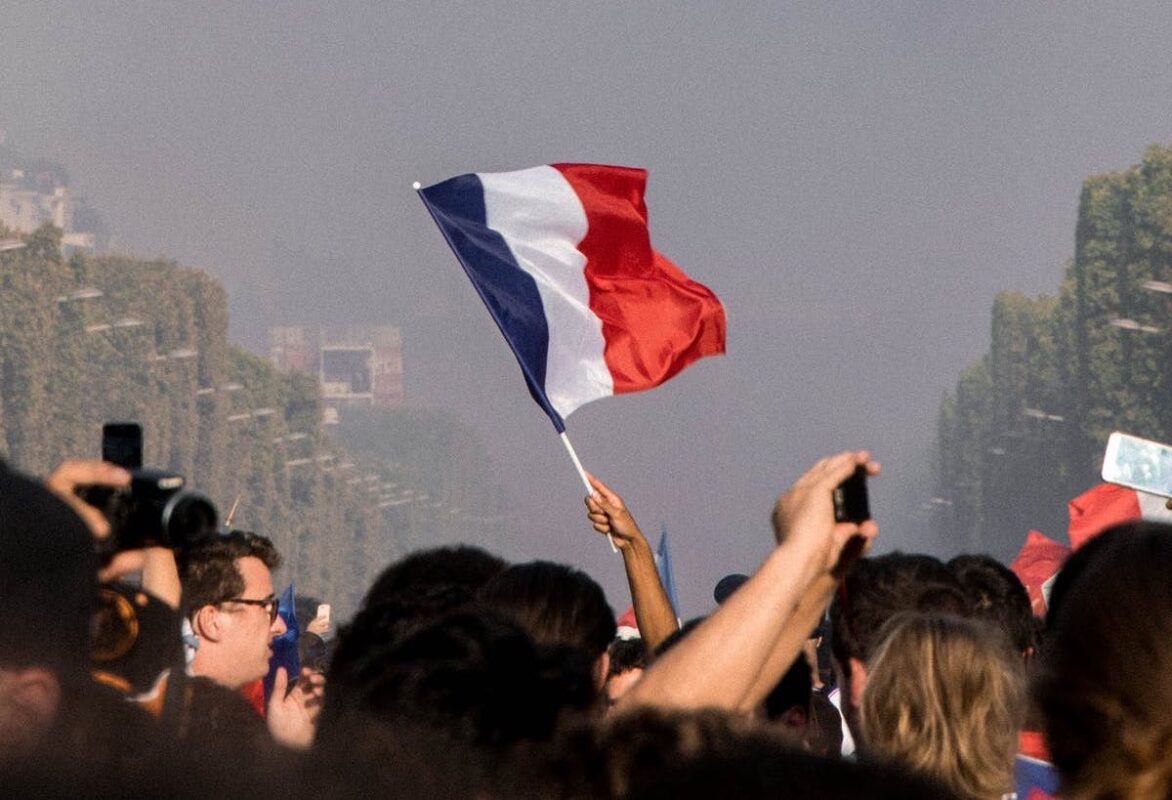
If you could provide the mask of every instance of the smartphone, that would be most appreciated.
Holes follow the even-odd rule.
[[[129,470],[140,470],[143,462],[142,439],[142,429],[139,424],[128,422],[110,422],[103,425],[102,434],[102,460],[112,463]]]
[[[1164,444],[1115,431],[1109,437],[1101,473],[1104,481],[1121,485],[1144,492],[1172,498],[1172,445]]]
[[[833,497],[836,521],[858,523],[870,519],[869,502],[866,481],[867,475],[866,468],[860,464],[851,476],[841,483],[833,492]]]
[[[317,608],[316,617],[324,620],[329,623],[330,617],[331,608],[330,604],[320,604]]]

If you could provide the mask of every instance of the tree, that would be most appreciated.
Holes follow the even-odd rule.
[[[1056,298],[1000,293],[993,304],[990,353],[962,375],[956,393],[942,404],[939,425],[939,491],[942,497],[954,496],[952,524],[969,545],[1011,555],[1030,526],[1053,531],[1065,526],[1065,501],[1095,482],[1107,435],[1115,429],[1162,441],[1172,441],[1172,301],[1169,294],[1152,290],[1152,283],[1172,281],[1172,150],[1154,145],[1145,152],[1142,163],[1125,171],[1090,177],[1083,186],[1075,235],[1075,252]],[[972,448],[963,458],[957,448]]]

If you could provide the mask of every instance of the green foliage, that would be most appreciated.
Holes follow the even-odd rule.
[[[942,403],[939,425],[939,494],[952,502],[949,522],[953,534],[968,547],[1012,555],[1030,526],[1055,534],[1065,529],[1065,502],[1095,482],[1107,435],[1115,429],[1163,441],[1172,441],[1172,297],[1144,287],[1150,281],[1172,282],[1172,150],[1152,145],[1140,165],[1121,172],[1090,177],[1083,186],[1075,238],[1076,249],[1056,298],[1000,293],[993,304],[990,353],[962,376],[956,392]],[[1122,327],[1127,319],[1145,329]],[[987,368],[987,385],[978,373]]]
[[[142,261],[119,257],[73,258],[64,263],[60,256],[60,231],[44,227],[26,238],[27,248],[0,253],[0,456],[27,472],[45,474],[67,457],[98,457],[102,422],[137,419],[144,427],[145,463],[183,473],[191,486],[209,495],[224,514],[240,499],[233,525],[269,535],[286,558],[280,581],[295,580],[298,591],[330,600],[341,618],[351,611],[374,573],[385,565],[389,551],[370,544],[390,541],[397,520],[384,513],[367,488],[348,480],[357,470],[338,470],[338,465],[353,461],[321,430],[321,398],[313,376],[280,373],[263,360],[227,343],[227,293],[205,273],[164,261]],[[427,477],[444,473],[444,466],[434,459],[407,470]],[[423,540],[433,528],[420,521],[407,529]],[[101,297],[69,297],[86,286],[101,289]],[[448,469],[453,497],[460,493],[458,471]],[[484,456],[456,448],[451,452],[474,461]],[[410,454],[400,453],[400,462],[409,464]]]
[[[45,223],[31,234],[25,237],[27,255],[30,259],[61,263],[61,245],[64,233],[50,223]]]

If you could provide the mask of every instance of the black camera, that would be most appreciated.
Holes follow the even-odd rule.
[[[180,475],[156,469],[141,467],[141,427],[133,423],[109,423],[103,427],[103,458],[131,471],[132,479],[129,487],[117,490],[102,486],[84,486],[77,492],[84,501],[102,511],[112,527],[110,536],[97,543],[100,556],[107,558],[120,551],[156,546],[185,550],[217,533],[218,513],[211,501],[201,494],[185,490],[186,479]]]

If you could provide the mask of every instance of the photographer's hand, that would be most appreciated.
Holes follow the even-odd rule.
[[[314,634],[324,639],[326,635],[330,633],[332,629],[332,625],[329,619],[321,617],[316,617],[308,623],[306,627],[306,632]]]
[[[778,545],[788,545],[796,551],[816,554],[810,564],[824,567],[827,573],[840,575],[863,553],[879,529],[872,519],[861,523],[835,522],[832,491],[862,465],[870,476],[879,474],[879,464],[871,460],[868,451],[847,451],[821,459],[776,500],[772,521]]]
[[[77,489],[86,486],[102,486],[116,489],[128,486],[132,477],[127,470],[110,463],[93,460],[69,460],[62,463],[46,480],[47,487],[72,508],[83,520],[97,539],[105,539],[110,533],[110,525],[100,510],[88,504],[77,495]]]

